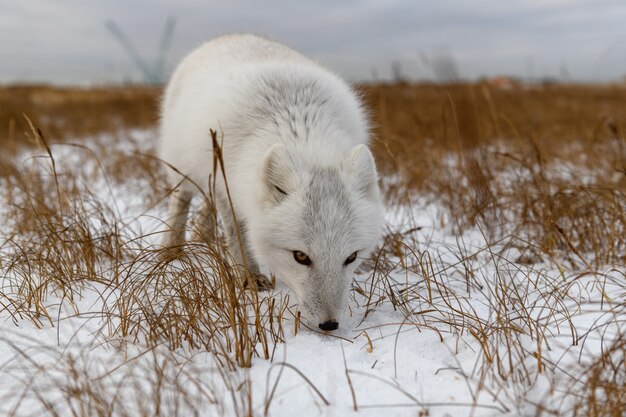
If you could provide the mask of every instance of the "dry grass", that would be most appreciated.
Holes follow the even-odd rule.
[[[445,206],[448,212],[446,219],[460,232],[479,224],[492,239],[512,234],[526,241],[524,245],[531,259],[541,255],[554,261],[596,267],[625,262],[626,236],[626,144],[622,133],[626,127],[626,89],[619,87],[558,86],[535,89],[495,90],[486,85],[372,88],[370,100],[378,110],[375,148],[380,166],[394,180],[389,186],[390,195],[400,204],[428,195]]]
[[[390,207],[416,207],[436,203],[440,228],[457,234],[457,242],[433,250],[419,233],[424,225],[414,221],[399,229],[390,230],[380,251],[364,265],[365,279],[354,282],[353,300],[369,314],[388,304],[402,313],[403,323],[392,323],[401,331],[435,332],[441,339],[453,339],[460,348],[468,339],[480,347],[474,369],[454,369],[469,382],[476,408],[482,391],[494,397],[500,412],[525,409],[530,388],[545,375],[556,375],[560,365],[549,360],[549,338],[562,330],[570,335],[569,345],[579,345],[591,331],[603,331],[601,354],[581,364],[578,373],[567,374],[564,408],[578,415],[617,416],[626,406],[624,363],[624,300],[608,298],[602,289],[608,279],[619,288],[626,288],[626,141],[626,90],[616,86],[555,86],[498,90],[486,84],[361,87],[376,122],[374,148]],[[185,415],[185,410],[201,414],[201,403],[224,405],[217,389],[205,386],[174,353],[180,348],[210,352],[236,415],[253,415],[250,379],[233,380],[230,373],[251,365],[254,358],[273,359],[275,347],[298,329],[297,314],[286,296],[247,290],[248,272],[229,268],[229,256],[220,234],[205,242],[189,243],[173,258],[151,247],[156,237],[134,231],[116,205],[114,192],[105,199],[88,184],[99,183],[101,189],[121,184],[144,198],[145,214],[167,197],[163,164],[141,150],[118,151],[84,142],[70,146],[68,139],[114,132],[123,143],[127,129],[151,126],[156,119],[157,89],[89,90],[13,87],[0,90],[0,146],[8,157],[0,159],[0,197],[6,202],[0,213],[7,220],[0,236],[0,311],[18,324],[27,319],[39,327],[54,323],[59,301],[80,313],[80,299],[88,290],[102,298],[103,330],[129,358],[134,346],[145,346],[140,374],[150,381],[147,386],[130,377],[134,359],[126,359],[121,369],[96,380],[70,355],[57,357],[57,365],[39,371],[54,378],[44,388],[26,382],[23,395],[50,415],[61,415],[66,406],[75,415]],[[580,335],[573,315],[590,302],[610,318]],[[71,146],[93,169],[57,164],[57,152]],[[479,233],[487,245],[478,248],[463,239],[466,233]],[[536,415],[558,414],[563,409],[536,403]],[[38,146],[37,156],[24,160],[20,145]],[[35,355],[13,344],[18,359],[28,362]],[[422,412],[433,406],[406,395]],[[365,330],[362,337],[372,350],[375,342]],[[146,405],[123,400],[148,397]],[[273,391],[266,398],[265,415],[271,406]],[[54,393],[63,392],[56,404],[49,401]],[[358,375],[346,366],[347,381]],[[26,113],[33,119],[32,126],[20,114]],[[5,364],[5,372],[21,372]],[[304,377],[325,403],[324,396]]]
[[[187,346],[215,352],[223,365],[249,367],[253,357],[259,356],[269,360],[271,344],[282,340],[282,320],[273,320],[284,315],[286,303],[249,290],[242,284],[248,281],[249,272],[230,268],[227,248],[218,235],[203,245],[189,243],[176,254],[156,250],[129,231],[117,213],[84,186],[93,178],[78,178],[70,171],[60,171],[50,146],[38,128],[31,124],[30,139],[39,145],[44,154],[30,170],[24,171],[8,166],[5,189],[9,190],[6,217],[13,220],[13,227],[6,230],[8,238],[3,243],[8,254],[2,261],[3,276],[7,277],[1,295],[14,320],[28,318],[40,327],[42,319],[54,322],[46,306],[47,294],[54,293],[73,305],[85,286],[102,286],[115,289],[118,298],[106,315],[113,332],[123,337],[142,337],[153,346],[165,342],[170,349]],[[150,157],[141,161],[150,168]],[[127,163],[137,163],[128,159]]]
[[[0,141],[5,151],[28,143],[26,134],[31,130],[22,114],[27,114],[37,126],[45,132],[47,138],[53,141],[93,136],[103,132],[112,133],[129,129],[151,127],[156,123],[158,115],[158,100],[160,89],[147,87],[127,86],[123,88],[61,88],[45,86],[18,85],[14,86],[0,87]]]
[[[584,369],[582,382],[577,388],[576,394],[578,399],[574,408],[574,416],[606,416],[617,417],[621,416],[626,408],[626,340],[624,334],[620,333],[618,337],[608,345],[605,351]]]

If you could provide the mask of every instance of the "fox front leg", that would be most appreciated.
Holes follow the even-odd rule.
[[[203,201],[199,211],[194,217],[192,224],[192,240],[200,242],[207,242],[207,243],[215,241],[217,236],[216,211],[212,198],[205,194]]]
[[[185,228],[192,194],[179,188],[173,190],[170,197],[168,217],[166,221],[167,227],[162,240],[162,246],[169,250],[176,249],[180,249],[184,243]]]
[[[224,224],[227,240],[228,247],[231,255],[236,266],[246,268],[256,280],[257,289],[261,291],[273,288],[273,284],[265,275],[261,273],[257,263],[250,253],[245,223],[233,216],[232,208],[228,200],[221,198],[219,206],[220,216]]]

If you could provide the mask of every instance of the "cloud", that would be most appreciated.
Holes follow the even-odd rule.
[[[416,79],[433,77],[432,70],[421,57],[435,56],[442,50],[448,51],[455,60],[462,76],[473,78],[483,75],[509,74],[520,76],[556,75],[564,65],[576,79],[614,80],[626,73],[626,3],[614,0],[581,1],[561,0],[529,0],[522,2],[505,2],[494,0],[432,2],[424,0],[324,0],[301,2],[282,0],[253,1],[249,0],[213,1],[185,0],[174,1],[156,0],[125,1],[35,0],[20,2],[0,0],[3,12],[0,16],[1,56],[0,81],[37,80],[52,82],[115,82],[130,78],[138,81],[142,76],[103,25],[107,18],[115,19],[147,61],[155,59],[165,21],[170,14],[178,20],[168,62],[170,68],[189,51],[204,41],[223,33],[248,32],[264,34],[288,44],[353,80],[369,79],[376,72],[382,77],[390,76],[392,62],[400,62],[406,75]]]

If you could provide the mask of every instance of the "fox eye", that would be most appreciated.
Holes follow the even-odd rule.
[[[312,263],[310,258],[304,253],[300,251],[293,251],[293,255],[296,262],[300,264],[308,266]]]
[[[357,256],[357,252],[354,252],[345,260],[344,265],[346,265],[350,264],[356,260]]]

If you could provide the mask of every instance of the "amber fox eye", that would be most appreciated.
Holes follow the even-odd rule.
[[[293,251],[293,255],[295,260],[300,264],[308,266],[312,263],[310,258],[304,253],[300,251]]]
[[[357,256],[357,252],[354,252],[345,260],[344,265],[346,265],[350,264],[356,260]]]

